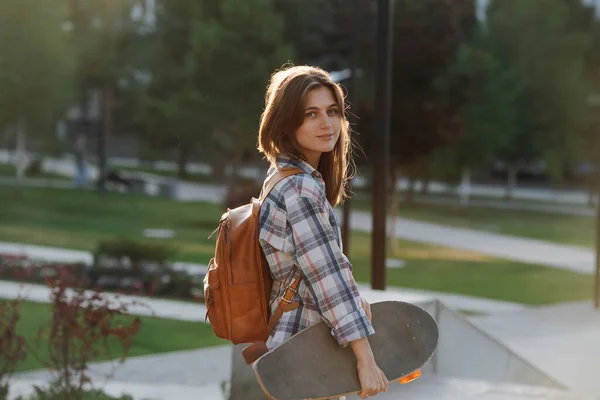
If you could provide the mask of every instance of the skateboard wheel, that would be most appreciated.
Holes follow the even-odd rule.
[[[419,370],[417,370],[404,377],[399,379],[400,384],[406,384],[411,382],[417,379],[421,376],[421,371]]]

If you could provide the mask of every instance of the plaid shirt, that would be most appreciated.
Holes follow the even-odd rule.
[[[374,330],[362,308],[358,290],[352,274],[352,266],[342,251],[339,226],[333,209],[326,198],[325,185],[318,171],[302,160],[294,160],[280,155],[277,159],[278,167],[294,166],[306,173],[291,176],[278,183],[264,201],[261,208],[259,239],[274,279],[271,297],[271,311],[275,312],[285,288],[300,272],[303,276],[295,300],[301,304],[297,309],[283,314],[267,341],[267,346],[272,349],[300,331],[323,320],[332,328],[331,333],[344,348],[349,342],[374,334]],[[276,170],[271,166],[267,175],[273,174]]]

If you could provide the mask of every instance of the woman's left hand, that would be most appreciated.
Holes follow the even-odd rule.
[[[365,298],[361,296],[360,298],[361,302],[361,305],[368,318],[369,322],[371,322],[371,316],[372,318],[370,305]]]

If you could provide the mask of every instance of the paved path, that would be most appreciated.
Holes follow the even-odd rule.
[[[576,206],[567,204],[554,204],[550,202],[544,203],[529,201],[508,201],[492,199],[478,199],[469,200],[469,207],[532,212],[587,217],[596,217],[597,211],[595,207]],[[457,197],[428,196],[415,195],[415,202],[418,204],[426,204],[445,205],[460,206],[460,199]]]
[[[187,400],[225,400],[221,387],[221,382],[229,382],[231,375],[232,346],[222,346],[213,348],[130,358],[116,369],[112,378],[106,385],[102,376],[112,370],[113,365],[112,361],[92,364],[92,381],[105,387],[105,391],[115,396],[126,394],[133,395],[136,399]],[[534,387],[515,384],[451,378],[434,375],[428,375],[409,385],[390,384],[387,393],[383,393],[374,398],[383,400],[402,399],[423,400],[427,399],[454,400],[592,400],[591,396],[584,396],[544,387]],[[11,382],[13,395],[30,393],[32,384],[44,384],[52,378],[46,370],[17,374]],[[349,396],[347,400],[358,400],[359,396]]]
[[[173,385],[160,382],[145,383],[111,380],[107,382],[102,381],[98,383],[94,382],[98,388],[100,388],[106,393],[114,397],[119,398],[124,395],[132,396],[134,400],[227,400],[223,393],[219,384],[211,384],[202,386],[196,385]],[[10,392],[7,400],[19,400],[19,396],[24,397],[34,395],[34,386],[43,387],[47,385],[51,380],[45,379],[35,379],[13,378],[10,382]]]
[[[221,382],[229,382],[231,374],[231,366],[232,346],[219,346],[200,350],[172,352],[168,353],[128,358],[124,364],[118,365],[113,361],[94,363],[90,369],[90,376],[93,382],[99,386],[105,386],[107,392],[116,395],[127,393],[135,395],[136,399],[148,398],[153,399],[225,400],[222,394]],[[33,383],[44,383],[50,381],[52,376],[47,370],[18,373],[14,378],[14,382],[20,383],[16,389],[20,392],[27,391]],[[111,379],[105,384],[107,375],[112,373]]]
[[[579,395],[559,390],[547,388],[507,383],[464,379],[457,379],[434,375],[422,377],[418,380],[408,385],[390,384],[387,392],[368,399],[379,400],[590,400],[599,399],[596,397]],[[348,396],[348,400],[360,400],[358,396]]]
[[[187,302],[172,300],[151,298],[129,295],[119,295],[111,293],[104,293],[110,299],[116,299],[117,295],[120,300],[129,303],[134,302],[138,304],[129,308],[130,314],[153,316],[188,321],[203,322],[206,314],[206,307],[202,304],[191,302]],[[49,303],[51,291],[47,286],[36,284],[27,284],[9,281],[0,281],[0,298],[12,299],[19,297],[32,301],[43,303]]]
[[[452,227],[403,218],[398,218],[396,225],[396,232],[399,238],[413,241],[471,251],[495,257],[521,262],[571,270],[577,272],[589,274],[594,273],[595,260],[594,251],[591,249],[511,236],[492,233],[484,231]],[[352,212],[350,224],[353,230],[371,232],[372,224],[372,217],[368,212]],[[339,210],[338,215],[341,219],[341,214]]]
[[[389,384],[387,393],[381,393],[372,399],[381,400],[518,400],[598,400],[597,397],[580,395],[550,388],[529,386],[506,383],[461,379],[456,379],[432,375],[423,377],[409,385]],[[164,379],[149,382],[123,381],[114,379],[104,386],[104,391],[114,396],[125,394],[133,395],[136,400],[146,399],[169,400],[226,400],[219,384],[211,384],[202,386],[197,384],[187,385],[178,385],[166,383],[162,383]],[[31,384],[43,384],[47,381],[43,379],[30,379],[19,377],[11,382],[13,392],[8,400],[14,400],[13,396],[31,393]],[[190,370],[202,373],[206,365],[215,365],[206,361],[207,357],[202,354],[195,354],[196,360],[190,365],[178,360],[173,364],[160,364],[154,367],[163,370],[169,370],[171,366],[185,365]],[[356,400],[360,399],[357,395],[347,396],[347,400]],[[145,366],[139,366],[152,376],[151,370]]]
[[[437,299],[452,308],[488,314],[493,313],[515,311],[525,309],[525,305],[490,299],[453,294],[392,287],[384,291],[374,291],[367,285],[359,284],[359,292],[371,303],[386,300],[396,300],[414,303]],[[141,303],[141,305],[130,308],[131,313],[139,315],[154,315],[159,317],[198,322],[204,322],[206,311],[204,304],[199,303],[134,296],[118,295],[123,301]],[[0,281],[0,298],[12,299],[20,296],[35,302],[48,302],[50,297],[50,291],[45,285],[28,284],[6,281]],[[114,298],[116,295],[106,293],[107,296]]]

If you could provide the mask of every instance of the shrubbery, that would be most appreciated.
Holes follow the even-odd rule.
[[[52,310],[50,326],[41,328],[37,333],[35,343],[26,343],[25,338],[17,334],[21,299],[0,302],[0,393],[0,399],[4,399],[8,396],[9,378],[15,371],[19,363],[25,360],[28,352],[35,353],[43,347],[48,349],[49,359],[43,364],[55,375],[52,384],[46,388],[36,387],[34,394],[23,400],[107,400],[114,399],[92,386],[92,382],[88,374],[89,363],[99,357],[118,359],[121,363],[125,360],[140,328],[140,317],[126,316],[130,308],[143,304],[122,300],[97,291],[69,290],[73,283],[66,279],[57,279],[47,278],[47,284],[51,289],[50,302]],[[118,354],[114,354],[115,344],[118,349]],[[125,396],[118,400],[130,399]]]
[[[77,288],[94,289],[131,294],[203,301],[202,275],[195,276],[183,271],[178,271],[172,268],[172,260],[178,250],[171,246],[128,239],[113,239],[100,242],[94,253],[94,261],[92,265],[81,263],[53,263],[31,259],[20,255],[0,254],[0,279],[34,283],[44,283],[47,278],[66,278]]]

